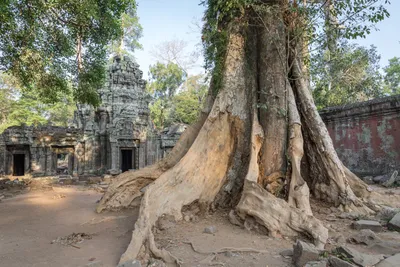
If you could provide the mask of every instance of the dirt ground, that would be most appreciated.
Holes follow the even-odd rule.
[[[54,190],[30,192],[0,201],[0,267],[47,266],[51,267],[58,266],[72,267],[83,266],[91,261],[102,261],[105,266],[116,266],[120,256],[129,243],[130,239],[130,234],[137,216],[137,210],[99,214],[95,213],[96,201],[100,199],[102,194],[76,186],[70,187],[53,187]],[[93,235],[92,239],[84,241],[74,247],[51,242],[58,237],[66,236],[74,233],[84,233]]]
[[[10,198],[3,198],[0,204],[0,267],[43,266],[63,266],[80,267],[92,262],[101,261],[102,266],[115,266],[130,241],[132,229],[138,213],[138,209],[133,209],[117,212],[99,214],[95,213],[96,201],[100,199],[102,194],[90,189],[86,186],[53,186],[49,190],[29,191],[23,191]],[[227,213],[217,213],[198,219],[194,222],[181,221],[176,223],[167,221],[161,228],[156,230],[156,241],[158,246],[166,249],[182,260],[184,267],[195,266],[218,266],[281,267],[292,266],[291,257],[284,257],[279,254],[283,250],[291,248],[295,240],[286,237],[274,238],[252,232],[234,225],[229,222]],[[358,231],[350,227],[353,220],[348,218],[342,219],[338,217],[342,213],[337,209],[326,207],[320,203],[312,202],[314,213],[330,229],[330,237],[327,249],[346,243],[346,239]],[[67,236],[73,233],[85,233],[91,235],[91,239],[69,246],[51,242],[59,237]],[[400,249],[400,234],[396,232],[385,231],[377,235],[381,238],[399,244]],[[383,253],[361,245],[346,244],[360,251],[372,254]],[[251,249],[255,252],[239,252],[211,253],[227,247],[241,249]],[[217,230],[212,234],[204,233],[204,229],[211,226]],[[392,190],[385,193],[397,195],[400,190]]]

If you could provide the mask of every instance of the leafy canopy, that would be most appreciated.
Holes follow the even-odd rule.
[[[121,16],[125,13],[129,14],[130,10],[135,10],[136,4],[134,0],[54,0],[50,1],[38,0],[1,0],[0,5],[0,70],[5,71],[16,78],[24,91],[36,91],[39,97],[49,102],[56,102],[62,100],[63,95],[71,91],[75,100],[82,103],[99,104],[99,100],[96,90],[103,85],[107,52],[107,47],[111,41],[118,40],[123,34],[122,21]]]
[[[382,76],[379,70],[381,65],[379,65],[380,57],[377,53],[376,47],[372,46],[367,48],[353,44],[343,43],[339,48],[334,51],[323,51],[313,54],[310,66],[311,79],[314,99],[318,108],[340,105],[367,100],[372,98],[384,96],[384,92],[382,86]],[[327,54],[329,52],[329,61]],[[326,66],[329,62],[329,67]]]
[[[34,91],[30,92],[24,92],[18,88],[18,84],[17,81],[8,75],[0,72],[0,103],[4,103],[0,107],[0,111],[1,115],[0,120],[0,133],[10,126],[18,126],[23,124],[28,125],[32,125],[47,124],[49,121],[52,125],[61,126],[68,126],[75,110],[71,96],[66,95],[62,100],[54,104],[48,104],[41,101],[39,96]]]

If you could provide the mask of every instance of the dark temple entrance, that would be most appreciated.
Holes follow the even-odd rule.
[[[25,172],[25,154],[14,154],[13,157],[13,175],[16,176],[24,176]]]
[[[131,149],[122,149],[121,152],[121,168],[122,172],[129,171],[127,170],[132,169],[133,163],[133,150]]]

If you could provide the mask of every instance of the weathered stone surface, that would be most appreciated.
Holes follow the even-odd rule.
[[[398,213],[389,221],[388,225],[389,229],[393,230],[400,231],[400,212]]]
[[[397,130],[400,120],[400,96],[398,95],[348,105],[326,108],[320,112],[321,117],[325,123],[337,153],[343,164],[356,174],[360,176],[365,176],[369,175],[374,176],[384,174],[390,172],[390,176],[393,170],[400,170],[400,153],[397,152],[400,145],[400,136]]]
[[[378,184],[382,184],[386,182],[390,179],[391,175],[390,174],[387,174],[383,175],[379,175],[373,178],[373,181]]]
[[[381,232],[382,230],[382,226],[378,221],[366,220],[358,220],[360,221],[353,222],[352,227],[355,229],[360,230],[365,229],[369,229],[375,232]]]
[[[382,185],[386,187],[390,187],[394,185],[394,183],[397,181],[398,177],[397,179],[398,175],[398,171],[394,171],[393,173],[387,181],[382,184]]]
[[[398,208],[394,208],[386,206],[381,206],[381,210],[378,212],[377,217],[381,220],[388,222],[398,213],[400,213],[400,209]]]
[[[373,181],[373,177],[371,176],[364,176],[366,177],[362,177],[362,179],[365,183],[369,184],[373,184],[376,182]]]
[[[141,261],[135,260],[131,261],[133,260],[129,261],[119,264],[117,267],[142,267],[141,263],[139,262]]]
[[[103,267],[104,265],[102,261],[95,261],[88,263],[85,265],[83,266],[86,267]]]
[[[338,218],[345,219],[354,220],[360,217],[360,214],[356,212],[344,212],[340,214],[339,213]]]
[[[369,245],[368,248],[376,253],[378,253],[386,255],[392,255],[400,252],[400,243],[395,241],[382,241],[377,243]]]
[[[209,226],[205,228],[204,227],[203,233],[212,234],[216,233],[217,232],[217,228],[214,226]]]
[[[326,267],[328,266],[328,262],[324,260],[320,261],[312,261],[308,262],[303,266],[306,267]]]
[[[328,262],[330,267],[354,267],[356,266],[348,262],[333,256],[330,256]]]
[[[338,253],[340,253],[348,258],[357,265],[362,267],[366,267],[373,266],[379,262],[384,258],[384,255],[374,255],[362,253],[354,249],[347,247],[341,246],[336,249]]]
[[[376,243],[381,242],[381,240],[374,232],[369,229],[362,229],[357,233],[351,236],[348,240],[349,242],[357,244],[371,245]]]
[[[388,258],[387,258],[375,266],[377,267],[396,267],[400,266],[400,253],[398,254],[397,254]]]
[[[293,255],[293,249],[287,249],[282,251],[279,253],[279,254],[284,257],[292,257]]]
[[[298,240],[294,246],[293,247],[293,256],[292,260],[294,265],[298,267],[300,267],[304,266],[307,262],[314,261],[318,261],[319,259],[319,252],[315,247],[314,245]]]

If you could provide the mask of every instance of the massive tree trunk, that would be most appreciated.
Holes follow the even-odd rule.
[[[154,241],[152,229],[161,215],[173,215],[177,221],[183,217],[182,213],[197,211],[203,212],[223,206],[232,208],[231,216],[235,216],[236,222],[245,223],[249,220],[255,221],[267,229],[269,234],[293,236],[304,234],[312,239],[317,246],[322,248],[328,237],[328,230],[313,216],[309,201],[310,191],[317,198],[344,209],[355,210],[367,213],[372,211],[360,200],[370,196],[367,186],[345,168],[337,156],[326,128],[315,107],[307,81],[303,74],[301,53],[297,48],[299,42],[288,41],[289,33],[278,1],[267,1],[268,5],[275,6],[266,13],[249,16],[244,15],[228,27],[229,37],[224,64],[221,87],[215,100],[210,100],[197,124],[187,130],[169,156],[157,164],[138,171],[123,173],[113,181],[98,206],[97,211],[133,206],[140,203],[140,212],[130,244],[119,262],[140,258],[145,254],[150,254],[172,265],[179,265],[179,260],[163,249],[158,249]]]

